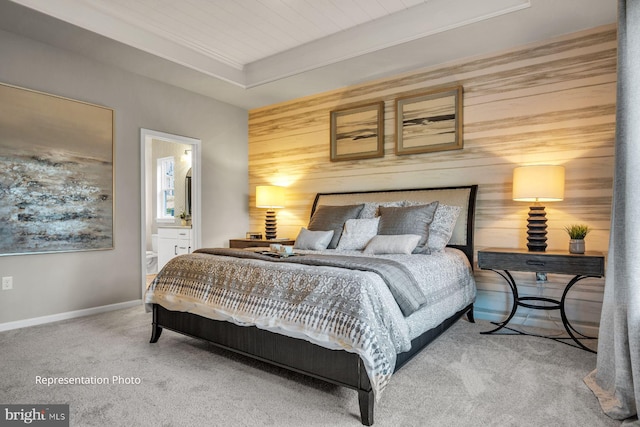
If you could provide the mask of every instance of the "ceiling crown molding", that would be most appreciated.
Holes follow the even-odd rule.
[[[498,16],[530,7],[530,0],[461,0],[454,2],[447,0],[430,0],[403,10],[356,26],[247,64],[241,64],[231,59],[232,55],[214,50],[200,43],[182,36],[175,31],[163,30],[145,22],[135,23],[128,19],[123,19],[99,7],[100,3],[95,4],[76,0],[11,0],[19,4],[188,68],[246,89],[255,87],[388,48]]]

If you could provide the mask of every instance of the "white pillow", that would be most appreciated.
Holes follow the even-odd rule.
[[[365,202],[363,208],[359,214],[358,219],[371,219],[379,216],[378,208],[381,206],[386,207],[399,207],[403,206],[404,201],[396,201],[394,202]]]
[[[345,222],[345,225],[337,247],[338,250],[362,250],[373,237],[377,235],[379,219],[379,217],[375,218],[369,219],[350,219]]]
[[[428,240],[426,244],[430,251],[442,251],[449,242],[453,233],[459,214],[462,209],[458,206],[452,206],[443,204],[439,204],[434,214],[433,220],[429,225],[429,233]],[[426,204],[425,202],[415,201],[404,201],[403,206],[413,206]]]
[[[323,250],[327,248],[333,236],[334,232],[333,230],[325,231],[310,231],[303,227],[302,227],[297,237],[294,245],[294,249],[311,250]]]
[[[436,210],[433,220],[429,226],[429,233],[427,245],[431,251],[442,251],[446,246],[451,238],[458,217],[462,207],[445,205],[440,204]]]
[[[411,254],[420,241],[422,236],[409,234],[407,235],[377,235],[370,240],[363,253],[370,254]]]

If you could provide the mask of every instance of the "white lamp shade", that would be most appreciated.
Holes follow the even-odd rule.
[[[285,198],[284,187],[274,186],[256,186],[256,207],[261,208],[284,208],[285,203]]]
[[[564,197],[564,193],[565,171],[563,166],[547,165],[534,165],[515,168],[513,172],[513,201],[540,202],[561,201]]]

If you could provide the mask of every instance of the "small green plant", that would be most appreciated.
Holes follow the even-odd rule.
[[[569,235],[571,239],[584,239],[591,230],[587,225],[583,224],[573,224],[569,226],[566,226],[565,229]]]
[[[185,220],[187,217],[186,211],[182,210],[179,216],[181,219]]]

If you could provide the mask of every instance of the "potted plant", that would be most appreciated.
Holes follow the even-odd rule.
[[[181,220],[181,225],[186,226],[187,224],[187,215],[185,210],[182,210],[179,216]]]
[[[569,235],[570,239],[569,248],[569,252],[575,254],[583,254],[585,251],[585,243],[584,239],[591,230],[587,225],[583,224],[571,224],[573,225],[566,226],[565,229]]]

